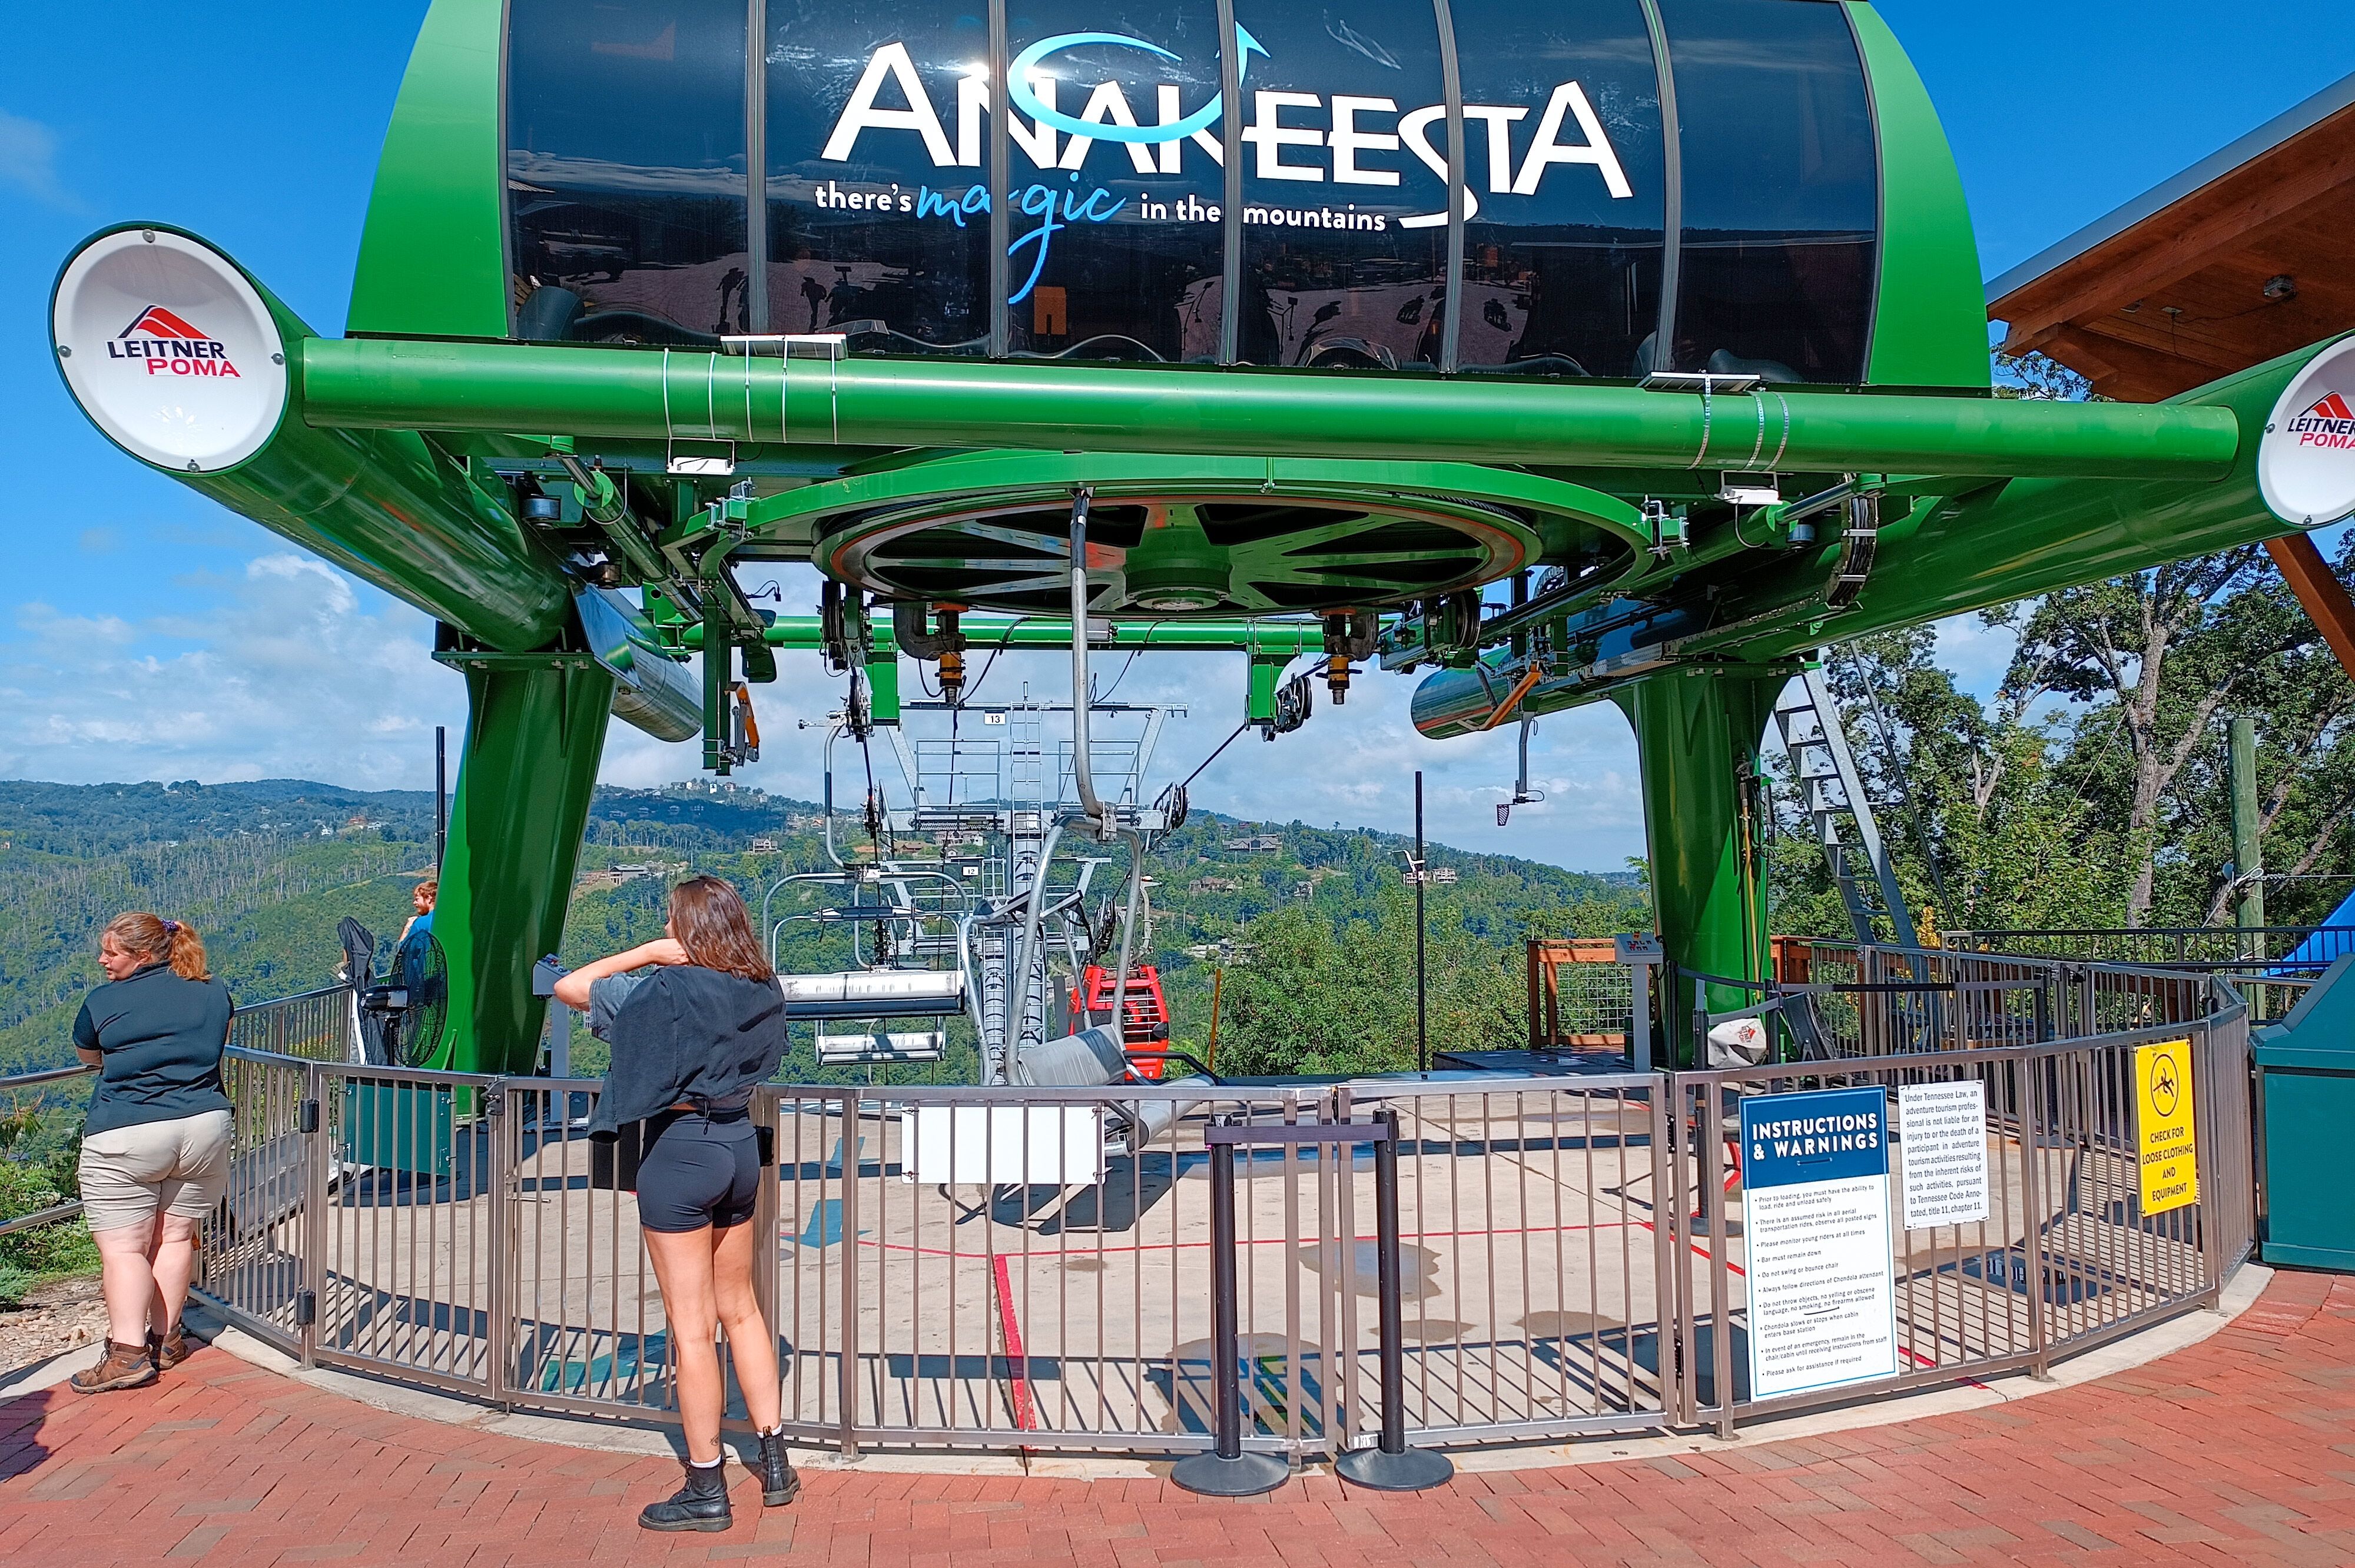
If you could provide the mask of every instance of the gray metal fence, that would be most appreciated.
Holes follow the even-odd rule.
[[[795,1437],[841,1446],[1181,1454],[1209,1446],[1212,1406],[1206,1128],[1213,1117],[1289,1123],[1397,1115],[1408,1430],[1422,1444],[1466,1444],[1733,1424],[1803,1404],[2026,1369],[2216,1299],[2255,1234],[2247,1011],[2216,978],[1991,955],[1891,954],[1818,946],[1807,981],[1810,995],[1830,1044],[1820,1058],[1738,1070],[1591,1076],[1466,1073],[1315,1084],[1152,1084],[1085,1090],[763,1086],[754,1109],[774,1140],[775,1179],[762,1185],[757,1284],[779,1338],[785,1416]],[[350,1062],[342,993],[316,993],[243,1012],[224,1075],[237,1109],[231,1183],[208,1231],[200,1293],[237,1323],[305,1359],[524,1408],[643,1419],[672,1410],[670,1333],[638,1228],[628,1149],[585,1134],[601,1084],[369,1066]],[[1991,1206],[1985,1221],[1892,1233],[1901,1367],[1894,1376],[1814,1395],[1754,1398],[1748,1385],[1747,1198],[1731,1131],[1744,1097],[1791,1089],[1968,1082],[1984,1086]],[[1237,1274],[1246,1445],[1303,1459],[1369,1445],[1380,1421],[1370,1160],[1365,1146],[1287,1143],[1243,1151],[1237,1183]],[[2198,1202],[2148,1216],[2137,1204],[2133,1059],[2141,1045],[2189,1039],[2200,1122]]]
[[[2054,1360],[2180,1312],[2217,1303],[2225,1281],[2253,1250],[2255,1230],[2247,1021],[2237,1005],[2210,1018],[2062,1043],[1676,1075],[1678,1170],[1693,1182],[1680,1207],[1690,1260],[1675,1279],[1684,1365],[1680,1421],[1731,1429],[1739,1419],[1875,1392],[2020,1370],[2041,1373]],[[1727,1197],[1739,1181],[1738,1109],[1743,1097],[1834,1087],[1883,1087],[1893,1104],[1904,1086],[1972,1081],[1984,1087],[1988,1161],[1988,1217],[1966,1224],[1909,1229],[1893,1223],[1898,1373],[1872,1384],[1797,1396],[1755,1398],[1749,1386],[1748,1204],[1736,1215]],[[2138,1048],[2172,1038],[2190,1042],[2198,1110],[2199,1201],[2156,1215],[2140,1212],[2134,1058]],[[1894,1160],[1902,1171],[1905,1147],[1901,1125]]]

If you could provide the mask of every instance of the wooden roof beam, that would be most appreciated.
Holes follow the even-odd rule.
[[[2266,165],[2291,166],[2296,159],[2310,159],[2284,178],[2252,180],[2248,169],[2235,174],[2234,184],[2247,185],[2246,194],[2197,217],[2186,211],[2187,226],[2169,231],[2170,208],[1998,302],[1991,313],[2010,324],[2016,336],[2031,341],[2059,323],[2109,313],[2249,246],[2258,229],[2296,217],[2305,207],[2330,197],[2355,178],[2355,127],[2297,138],[2267,156]],[[2178,208],[2200,208],[2204,191],[2179,202]]]
[[[2350,676],[2355,676],[2355,602],[2322,556],[2309,535],[2296,533],[2266,541],[2267,551],[2302,606]]]

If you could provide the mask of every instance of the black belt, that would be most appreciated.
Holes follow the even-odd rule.
[[[751,1092],[745,1092],[714,1099],[689,1096],[667,1108],[672,1112],[698,1115],[713,1122],[730,1123],[745,1119],[749,1115]]]

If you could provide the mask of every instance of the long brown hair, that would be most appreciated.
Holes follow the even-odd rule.
[[[181,978],[198,981],[211,979],[203,940],[186,923],[165,920],[150,912],[131,912],[117,916],[102,930],[101,942],[111,939],[118,948],[146,964],[165,963]]]
[[[774,970],[753,931],[746,906],[733,885],[722,879],[703,874],[682,882],[672,889],[669,912],[673,931],[693,964],[764,983],[774,980]]]

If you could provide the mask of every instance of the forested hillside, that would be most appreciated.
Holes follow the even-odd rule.
[[[69,1030],[81,994],[97,981],[95,934],[115,912],[144,906],[195,924],[238,997],[251,1001],[331,983],[340,960],[334,927],[347,914],[389,937],[407,912],[409,891],[432,864],[432,796],[419,792],[365,793],[282,779],[251,784],[71,786],[0,781],[0,1072],[69,1062]],[[1393,1064],[1412,1049],[1412,925],[1402,838],[1377,833],[1237,821],[1199,812],[1154,850],[1148,958],[1162,967],[1179,1038],[1206,1044],[1212,972],[1259,969],[1257,982],[1227,984],[1221,1057],[1258,1072]],[[563,955],[572,964],[660,934],[666,885],[689,871],[734,879],[756,908],[771,888],[777,916],[840,895],[779,879],[828,864],[815,806],[754,791],[698,785],[652,791],[601,789],[594,801]],[[1639,878],[1575,874],[1520,859],[1433,848],[1431,863],[1456,879],[1430,890],[1434,1038],[1449,1043],[1507,1044],[1522,1032],[1520,944],[1526,933],[1604,933],[1646,922]],[[789,927],[787,964],[808,970],[847,965],[847,936]],[[1106,899],[1118,893],[1127,866],[1115,845],[1093,883]],[[837,819],[837,849],[847,855],[868,851],[854,820]],[[602,1066],[597,1047],[584,1040],[580,1067]]]

